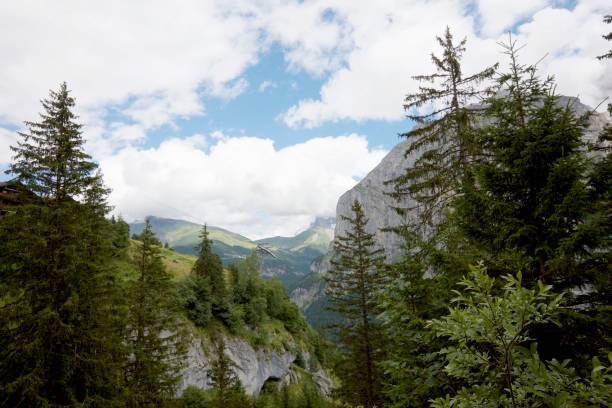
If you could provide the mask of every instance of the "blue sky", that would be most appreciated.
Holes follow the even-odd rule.
[[[290,71],[284,59],[283,49],[276,44],[261,54],[257,63],[245,71],[241,78],[248,83],[246,89],[237,97],[230,99],[204,95],[202,99],[206,108],[206,114],[176,120],[173,126],[165,126],[149,132],[143,147],[157,146],[162,141],[170,136],[180,137],[197,133],[208,134],[218,130],[229,135],[245,135],[263,138],[272,138],[277,149],[303,142],[315,137],[356,133],[366,136],[370,145],[390,149],[400,140],[398,135],[410,128],[411,124],[409,120],[402,118],[394,120],[361,120],[341,119],[313,128],[291,128],[284,123],[281,116],[289,107],[296,104],[301,100],[318,98],[320,88],[328,78],[314,76],[302,71]]]
[[[468,38],[463,72],[473,72],[498,61],[505,64],[497,42],[506,40],[508,31],[524,47],[520,56],[526,64],[548,55],[539,65],[542,75],[555,74],[559,91],[593,106],[612,93],[611,66],[595,59],[610,46],[600,37],[608,30],[601,17],[609,11],[609,0],[433,0],[302,0],[185,0],[175,5],[163,0],[81,2],[76,0],[0,2],[0,168],[5,169],[12,155],[9,150],[23,121],[36,119],[40,100],[65,80],[75,96],[88,152],[98,161],[112,193],[109,198],[117,213],[133,220],[150,214],[208,222],[253,237],[295,234],[319,216],[334,216],[337,199],[370,171],[399,140],[398,134],[411,128],[402,108],[403,97],[418,86],[411,76],[431,72],[430,53],[438,51],[435,39],[449,25],[457,38]]]

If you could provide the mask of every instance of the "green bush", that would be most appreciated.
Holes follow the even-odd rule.
[[[481,264],[472,268],[470,276],[460,282],[464,289],[457,291],[448,315],[441,319],[432,321],[431,326],[436,334],[449,339],[451,345],[439,351],[446,356],[445,373],[464,384],[455,395],[435,399],[431,405],[436,408],[465,407],[548,407],[599,406],[612,398],[612,370],[601,365],[597,359],[593,359],[593,371],[590,379],[579,378],[570,366],[570,360],[558,361],[554,359],[545,362],[540,359],[536,345],[529,337],[529,329],[537,323],[552,322],[562,304],[562,296],[551,293],[552,286],[538,282],[537,289],[528,289],[522,286],[520,273],[515,277],[508,275],[503,277],[504,283],[499,294],[496,280],[488,275],[485,268]]]

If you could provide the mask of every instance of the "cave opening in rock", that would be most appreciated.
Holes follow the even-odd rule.
[[[268,377],[262,386],[260,393],[261,394],[272,394],[276,392],[280,389],[280,384],[281,380],[280,378],[271,376],[272,377]]]

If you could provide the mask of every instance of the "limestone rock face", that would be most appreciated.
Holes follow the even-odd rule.
[[[294,347],[278,349],[269,347],[255,348],[242,338],[224,337],[225,353],[237,367],[236,373],[247,394],[252,395],[257,395],[267,381],[290,383],[296,383],[300,381],[300,375],[291,367],[298,357]],[[208,389],[212,387],[208,376],[208,372],[213,362],[217,357],[212,350],[209,343],[198,336],[192,336],[187,355],[185,368],[181,372],[182,378],[178,386],[178,395],[189,386],[195,386],[201,389]],[[301,355],[309,367],[318,366],[311,373],[314,381],[319,387],[322,393],[328,395],[331,391],[331,381],[327,373],[313,362],[313,357],[306,351],[301,351]]]
[[[395,233],[381,231],[381,228],[387,228],[397,226],[403,223],[402,217],[392,208],[397,206],[404,208],[413,207],[415,203],[407,199],[399,203],[385,193],[392,190],[392,185],[385,185],[385,182],[393,179],[403,174],[405,169],[411,166],[418,157],[419,151],[405,157],[406,151],[411,143],[408,139],[396,145],[369,174],[350,190],[343,194],[338,201],[336,211],[336,224],[334,237],[345,235],[350,223],[341,217],[352,215],[351,206],[355,198],[360,202],[369,221],[367,225],[368,232],[374,233],[377,244],[384,249],[388,261],[397,260],[400,255],[400,240]],[[584,136],[585,143],[594,143],[609,119],[605,113],[594,113],[590,118],[590,125]],[[589,107],[583,104],[575,97],[559,96],[557,103],[560,107],[570,106],[579,116],[593,110]]]
[[[290,292],[290,299],[302,310],[306,309],[312,302],[316,300],[321,296],[324,284],[322,280],[318,280],[306,287],[299,287]]]
[[[404,170],[416,159],[415,155],[404,156],[410,141],[403,141],[396,145],[371,172],[354,187],[341,196],[336,206],[336,224],[334,237],[344,236],[350,227],[350,223],[341,216],[352,216],[351,207],[355,199],[359,201],[363,208],[368,221],[365,229],[370,233],[375,234],[375,239],[378,245],[384,249],[387,260],[394,261],[399,255],[400,241],[395,233],[382,231],[380,229],[401,225],[404,219],[393,209],[398,206],[397,200],[385,193],[392,191],[392,186],[384,183],[403,174]],[[415,204],[407,201],[399,203],[402,208]]]

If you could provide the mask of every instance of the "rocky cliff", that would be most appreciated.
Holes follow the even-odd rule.
[[[376,243],[384,249],[388,261],[396,260],[401,254],[401,242],[397,235],[391,232],[386,232],[382,229],[401,225],[404,220],[392,207],[411,207],[415,203],[407,199],[398,203],[395,199],[386,194],[391,190],[391,186],[384,185],[386,181],[391,180],[402,174],[418,157],[418,153],[406,156],[405,153],[411,141],[405,140],[396,145],[371,172],[351,189],[343,194],[339,199],[336,209],[336,224],[334,237],[345,235],[350,224],[341,216],[351,216],[351,204],[356,199],[360,202],[368,219],[367,230],[375,235]],[[325,300],[323,283],[321,278],[329,268],[329,254],[311,263],[311,273],[317,276],[317,279],[304,279],[305,285],[297,287],[291,293],[291,298],[299,305],[311,324],[316,325],[322,317],[318,315],[325,312],[323,308],[319,307]],[[590,126],[584,136],[586,143],[594,143],[608,120],[608,116],[604,113],[595,113],[590,118]],[[593,110],[581,103],[578,98],[561,96],[558,101],[559,106],[570,105],[575,112],[580,115]]]
[[[330,395],[332,383],[330,378],[312,355],[292,342],[282,347],[274,347],[270,346],[254,347],[243,338],[224,336],[225,350],[226,355],[232,360],[236,367],[236,373],[247,394],[252,395],[258,394],[266,382],[277,382],[289,384],[300,382],[304,380],[303,376],[307,375],[313,383],[317,385],[323,394]],[[202,389],[207,389],[212,387],[207,375],[212,363],[217,357],[213,351],[212,343],[208,337],[192,334],[189,345],[185,366],[181,373],[182,378],[178,386],[178,395],[189,386],[195,386]],[[303,367],[298,368],[298,361]]]
[[[381,229],[401,225],[403,220],[393,208],[399,206],[404,208],[413,206],[414,202],[407,200],[398,203],[395,199],[386,194],[392,187],[384,185],[386,181],[391,180],[402,174],[418,157],[418,153],[406,156],[405,153],[410,143],[408,139],[395,146],[369,174],[350,190],[343,194],[338,201],[336,209],[336,225],[334,237],[344,235],[350,224],[341,217],[351,215],[351,205],[355,199],[359,200],[369,221],[367,227],[368,231],[375,234],[375,238],[378,245],[383,248],[389,261],[396,260],[400,254],[400,241],[395,233],[381,231]],[[587,143],[595,142],[599,134],[609,120],[606,113],[594,113],[590,118],[590,126],[583,137]],[[579,116],[593,109],[581,103],[578,98],[562,96],[557,101],[559,106],[569,105]]]
[[[336,224],[334,236],[344,236],[350,226],[348,222],[341,217],[352,215],[351,207],[355,199],[360,202],[368,219],[367,230],[375,235],[376,242],[380,247],[384,248],[387,260],[391,261],[398,258],[400,242],[396,234],[383,231],[384,228],[401,225],[403,220],[393,208],[398,206],[398,202],[387,194],[391,190],[391,186],[384,185],[386,182],[400,176],[409,165],[414,162],[416,155],[404,156],[410,141],[403,141],[395,146],[371,172],[351,189],[343,194],[339,199],[336,209]],[[413,205],[408,201],[399,203],[403,207]]]

